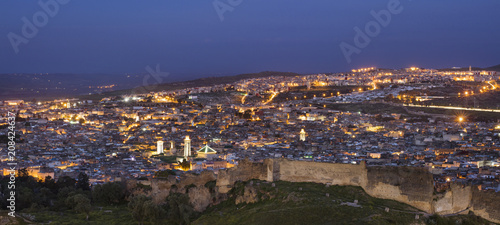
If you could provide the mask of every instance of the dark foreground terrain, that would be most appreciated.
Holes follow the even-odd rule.
[[[273,184],[257,180],[247,182],[237,183],[228,195],[226,200],[217,205],[210,207],[203,213],[179,213],[187,217],[173,221],[167,215],[171,214],[170,210],[178,210],[167,206],[163,212],[166,216],[156,215],[157,219],[149,219],[146,214],[143,221],[138,221],[133,211],[127,203],[122,203],[114,205],[93,204],[87,221],[85,214],[79,213],[74,210],[53,211],[45,209],[27,209],[20,213],[24,219],[18,217],[14,219],[6,215],[5,211],[0,214],[0,224],[141,224],[200,224],[213,225],[236,224],[240,225],[249,224],[402,224],[492,224],[474,215],[455,215],[442,217],[434,215],[428,215],[408,205],[390,200],[379,199],[371,197],[358,187],[346,186],[327,186],[322,184],[308,183],[293,183],[280,181]]]

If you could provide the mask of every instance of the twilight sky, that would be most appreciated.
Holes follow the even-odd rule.
[[[500,64],[500,0],[400,0],[401,13],[392,15],[389,24],[373,37],[367,46],[351,56],[352,61],[348,64],[339,46],[342,41],[354,46],[355,26],[365,30],[365,25],[374,19],[369,11],[387,10],[389,0],[217,0],[234,10],[222,13],[225,20],[221,21],[212,0],[152,0],[144,1],[110,0],[73,0],[64,5],[59,5],[59,10],[31,37],[23,36],[23,16],[32,22],[34,15],[38,15],[38,25],[43,25],[43,10],[37,1],[0,0],[0,73],[22,72],[27,73],[145,73],[145,66],[160,64],[162,71],[169,72],[178,79],[218,75],[226,75],[269,70],[305,73],[328,72],[339,72],[365,66],[374,66],[388,68],[400,68],[410,66],[433,68],[470,65],[484,67]],[[18,54],[14,50],[8,34],[16,36],[18,41],[24,39],[28,43],[18,43]],[[239,1],[243,1],[239,5],[229,6]],[[44,2],[57,0],[40,0]]]

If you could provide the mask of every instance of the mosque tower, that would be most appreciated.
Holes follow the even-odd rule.
[[[164,153],[163,142],[164,141],[157,141],[157,154],[161,154]]]
[[[186,158],[191,156],[191,141],[189,137],[190,136],[186,136],[186,138],[184,140],[184,157]]]

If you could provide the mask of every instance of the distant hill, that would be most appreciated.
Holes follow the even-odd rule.
[[[205,86],[217,84],[231,83],[243,79],[273,76],[295,76],[300,74],[284,72],[263,72],[259,73],[244,74],[233,76],[216,77],[202,78],[189,81],[169,83],[162,83],[158,85],[148,86],[144,87],[145,80],[151,84],[158,81],[146,73],[140,74],[79,74],[59,73],[37,74],[20,73],[4,74],[0,74],[0,78],[2,81],[0,88],[0,101],[12,99],[21,99],[26,101],[37,100],[50,100],[58,98],[67,98],[81,96],[87,99],[97,99],[96,96],[108,96],[119,95],[129,93],[142,93],[146,90],[150,91],[165,90],[170,90],[189,87]]]
[[[199,87],[233,83],[241,80],[248,79],[268,77],[275,76],[283,76],[287,77],[294,76],[300,76],[300,74],[291,72],[264,71],[264,72],[244,74],[237,75],[233,76],[213,77],[201,78],[193,80],[180,82],[166,83],[155,85],[146,86],[138,87],[131,89],[107,92],[100,94],[96,94],[89,96],[82,96],[79,98],[86,99],[99,99],[105,97],[124,95],[131,94],[138,94],[151,92],[164,91],[176,90],[180,89],[189,88]]]
[[[436,69],[439,71],[469,71],[469,67],[462,67],[458,68],[448,68]],[[485,70],[484,68],[474,67],[473,67],[470,69],[474,71],[479,70]]]
[[[474,71],[475,69],[476,71],[479,70],[496,71],[500,71],[500,63],[499,65],[488,67],[486,68],[474,67],[470,68]],[[467,67],[455,68],[449,68],[437,69],[440,71],[468,71],[469,69],[468,65]]]
[[[500,64],[486,68],[486,70],[497,71],[499,71],[500,73]]]
[[[92,93],[99,93],[116,90],[132,88],[135,87],[142,82],[144,75],[138,74],[134,75],[122,74],[80,74],[58,73],[31,74],[25,73],[13,73],[11,74],[0,74],[0,78],[2,81],[0,88],[0,100],[16,99],[31,100],[42,100],[65,97],[77,96]]]

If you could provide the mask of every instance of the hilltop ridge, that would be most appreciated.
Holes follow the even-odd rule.
[[[263,72],[242,74],[232,76],[212,77],[200,78],[193,80],[184,81],[167,83],[163,83],[154,85],[144,86],[140,86],[135,88],[115,91],[107,92],[101,94],[97,94],[90,96],[81,96],[81,98],[91,99],[98,98],[114,96],[130,94],[140,94],[155,91],[167,91],[187,88],[191,88],[205,86],[209,86],[232,83],[240,80],[249,79],[268,77],[275,76],[300,76],[301,74],[290,72],[264,71]]]

